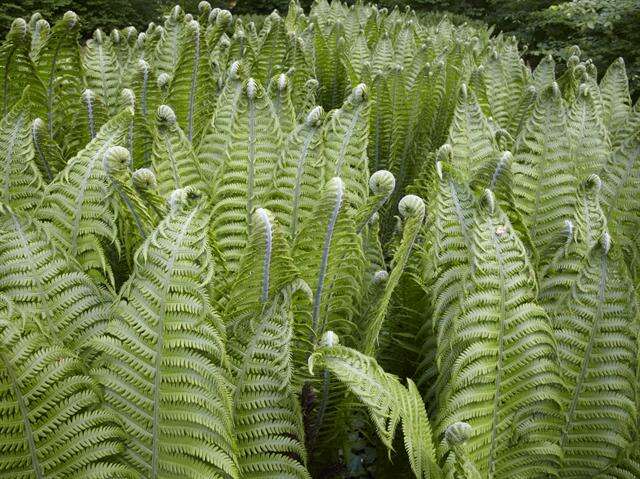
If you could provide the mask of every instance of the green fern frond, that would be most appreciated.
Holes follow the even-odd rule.
[[[154,131],[152,165],[157,178],[159,193],[166,198],[175,189],[193,186],[205,192],[204,176],[190,142],[178,124],[174,111],[168,105],[160,105],[156,113],[156,127]]]
[[[588,255],[575,282],[553,321],[557,340],[560,369],[568,391],[564,394],[565,418],[559,442],[564,454],[561,471],[562,477],[591,477],[606,470],[633,440],[637,413],[635,406],[636,396],[636,362],[638,358],[637,327],[637,308],[634,300],[633,285],[619,256],[611,247],[609,235],[605,234]]]
[[[261,37],[260,43],[257,49],[254,53],[254,60],[251,66],[251,75],[258,81],[264,84],[274,76],[282,72],[285,68],[285,60],[288,44],[288,38],[285,29],[284,21],[275,10],[265,20],[265,25],[260,33]]]
[[[236,271],[238,262],[250,231],[251,217],[254,208],[264,202],[267,198],[274,169],[278,163],[281,152],[281,133],[269,99],[264,90],[254,79],[249,78],[244,86],[231,125],[231,138],[228,145],[227,158],[220,168],[215,188],[212,221],[212,228],[228,268],[232,272]]]
[[[325,136],[323,148],[326,164],[327,175],[340,176],[345,183],[348,206],[358,208],[366,201],[368,194],[367,186],[369,173],[367,156],[369,115],[369,103],[367,87],[361,83],[353,89],[351,94],[345,101],[342,107],[329,116],[325,129]]]
[[[171,78],[173,77],[179,58],[181,34],[184,27],[184,13],[180,6],[176,5],[171,11],[165,20],[162,30],[160,30],[161,35],[157,42],[153,58],[156,71],[158,75],[165,73]]]
[[[342,25],[338,23],[333,25],[330,31],[325,32],[320,25],[320,21],[318,19],[313,37],[315,56],[315,74],[320,86],[318,98],[320,104],[328,111],[334,108],[339,108],[345,97],[345,92],[347,85],[347,76],[343,63],[337,60],[342,57],[342,52],[346,47],[346,43],[343,38],[343,30]],[[318,15],[317,19],[322,18]]]
[[[49,22],[41,17],[37,11],[31,18],[29,24],[31,32],[31,37],[30,54],[31,58],[35,58],[41,46],[49,35],[51,28]]]
[[[209,16],[209,24],[206,31],[206,41],[209,48],[213,48],[218,42],[220,38],[227,30],[232,23],[233,17],[231,13],[227,10],[218,10],[216,13],[214,8]]]
[[[436,461],[435,449],[431,437],[431,429],[422,400],[414,384],[409,379],[407,387],[402,386],[396,377],[384,372],[374,359],[357,351],[337,344],[337,336],[329,330],[323,338],[323,345],[315,351],[309,359],[309,369],[312,374],[315,369],[326,368],[336,375],[366,407],[375,426],[378,435],[387,448],[392,449],[392,443],[398,423],[402,423],[404,443],[414,475],[418,478],[440,478],[441,474]]]
[[[133,472],[119,461],[119,454],[123,451],[122,434],[112,415],[101,406],[94,382],[84,374],[82,362],[71,353],[59,346],[51,344],[44,335],[25,326],[21,319],[14,317],[6,299],[2,298],[3,305],[0,310],[0,435],[2,439],[0,462],[0,478],[15,479],[58,477],[133,479]]]
[[[286,74],[282,73],[271,78],[268,89],[268,95],[271,100],[275,115],[278,118],[280,127],[284,136],[287,137],[293,130],[296,125],[296,116],[292,101],[291,93],[292,87],[291,82]]]
[[[555,443],[559,432],[561,381],[558,372],[554,339],[545,313],[534,301],[536,293],[532,270],[523,246],[506,216],[495,203],[493,195],[488,191],[473,226],[474,269],[470,279],[472,287],[464,299],[462,310],[451,339],[453,350],[461,351],[452,366],[448,400],[441,407],[440,433],[455,422],[468,422],[474,429],[468,444],[469,455],[484,477],[526,477],[555,473],[560,457],[560,450]]]
[[[552,55],[549,54],[540,61],[533,72],[532,78],[533,84],[537,91],[541,91],[556,81],[555,62]]]
[[[564,221],[571,218],[576,182],[573,172],[566,129],[565,115],[559,88],[555,83],[541,92],[530,118],[516,141],[512,167],[515,204],[529,230],[533,245],[539,254],[549,250],[550,240],[562,230]],[[549,258],[541,257],[540,261],[544,261]]]
[[[0,117],[6,116],[13,107],[22,97],[25,86],[29,86],[31,98],[35,109],[34,114],[41,115],[46,113],[45,105],[46,103],[44,86],[38,77],[35,65],[30,57],[30,45],[31,39],[26,22],[19,18],[14,20],[5,40],[0,47]]]
[[[606,163],[611,150],[609,136],[597,110],[593,96],[585,83],[580,88],[576,98],[568,111],[567,122],[567,127],[570,137],[570,153],[572,162],[574,166],[574,176],[579,181],[584,181],[590,174],[597,173]]]
[[[603,112],[603,122],[610,133],[614,132],[622,126],[629,115],[631,110],[631,100],[629,94],[628,80],[624,60],[618,57],[608,68],[600,83],[600,91],[602,96]]]
[[[84,270],[96,275],[98,280],[103,281],[107,279],[112,285],[114,281],[104,248],[111,247],[120,248],[117,241],[116,222],[108,180],[103,163],[107,151],[113,146],[126,144],[126,136],[132,112],[125,110],[113,118],[101,128],[96,137],[81,151],[76,155],[46,188],[43,201],[36,213],[37,218],[48,227],[55,243],[70,255],[78,260]]]
[[[45,123],[41,118],[37,118],[32,122],[31,129],[31,136],[35,152],[35,156],[34,160],[46,182],[51,182],[60,170],[64,168],[65,162],[59,146],[50,137]]]
[[[46,87],[46,119],[50,136],[57,141],[65,136],[68,129],[68,125],[65,120],[80,98],[81,88],[82,69],[77,40],[79,29],[79,17],[73,12],[68,10],[60,21],[56,22],[49,35],[38,51],[35,61],[37,67],[38,75]]]
[[[0,194],[0,201],[17,211],[24,210],[31,210],[38,205],[42,198],[44,183],[40,172],[36,164],[36,153],[31,133],[31,127],[30,104],[27,91],[22,99],[15,103],[8,114],[4,116],[0,122],[0,165],[2,165],[2,180]]]
[[[452,167],[457,170],[463,179],[469,179],[495,152],[493,141],[493,135],[484,115],[475,98],[474,92],[469,92],[466,85],[462,84],[459,95],[458,103],[456,107],[450,129],[448,142],[453,149]]]
[[[99,28],[94,33],[92,39],[88,41],[84,50],[83,59],[83,67],[85,75],[85,81],[87,88],[91,89],[101,98],[105,105],[110,116],[116,113],[120,80],[120,70],[116,53],[112,43]]]
[[[323,108],[318,106],[312,109],[308,114],[304,123],[296,127],[294,131],[287,137],[284,147],[285,151],[275,171],[273,187],[267,204],[291,239],[295,239],[303,224],[308,221],[320,197],[325,177],[325,168],[323,152],[323,124],[325,116]]]
[[[69,119],[73,126],[70,131],[66,134],[63,144],[65,148],[65,156],[74,156],[87,145],[90,141],[94,139],[100,129],[109,120],[109,115],[105,103],[93,90],[85,89],[77,100],[78,104],[74,112],[75,116]]]
[[[235,440],[233,436],[230,387],[227,377],[224,344],[224,327],[209,304],[206,288],[212,274],[211,256],[207,242],[208,219],[203,202],[194,190],[188,188],[175,191],[171,196],[171,212],[136,253],[134,270],[128,282],[123,286],[114,311],[116,317],[106,332],[94,345],[102,354],[101,366],[92,373],[104,388],[104,401],[124,429],[126,445],[123,457],[142,477],[157,478],[172,475],[197,478],[238,477]]]
[[[174,110],[179,123],[189,141],[199,140],[202,131],[211,115],[215,102],[214,91],[211,87],[213,80],[209,64],[204,35],[198,22],[193,20],[185,26],[180,43],[179,55],[167,102]]]

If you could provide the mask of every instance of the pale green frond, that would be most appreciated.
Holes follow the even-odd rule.
[[[198,188],[205,192],[205,178],[201,169],[190,142],[179,125],[174,111],[168,105],[160,105],[156,113],[156,126],[154,130],[152,166],[157,179],[159,193],[166,198],[173,190],[190,186]]]
[[[323,152],[323,124],[325,117],[323,108],[318,106],[309,111],[304,123],[299,125],[295,129],[287,138],[284,145],[285,151],[278,164],[273,176],[273,186],[266,203],[290,238],[295,239],[301,228],[310,218],[320,197],[325,177],[325,164]]]
[[[112,43],[99,28],[94,33],[92,39],[87,42],[86,47],[83,52],[83,65],[86,87],[92,90],[101,98],[105,105],[109,114],[112,115],[117,111],[117,107],[120,79],[120,69],[118,63],[118,59]]]
[[[109,120],[109,114],[103,100],[93,90],[85,89],[77,100],[78,103],[73,113],[73,117],[69,117],[69,122],[73,125],[65,136],[64,140],[61,144],[65,147],[64,154],[69,157],[74,156],[87,145],[90,141],[94,139],[100,129]]]
[[[271,78],[268,89],[268,95],[271,100],[272,105],[275,114],[278,119],[282,133],[286,137],[291,133],[296,125],[296,116],[292,101],[292,87],[291,82],[286,74],[282,73]]]
[[[542,59],[538,64],[533,72],[532,78],[533,84],[537,91],[541,91],[556,81],[555,62],[552,55],[549,54],[542,58]]]
[[[573,174],[573,166],[570,159],[569,140],[566,130],[565,114],[559,88],[555,83],[541,92],[529,120],[516,140],[514,151],[512,167],[515,204],[529,230],[533,244],[539,254],[549,250],[549,241],[563,229],[564,221],[571,218],[573,201],[577,182]],[[540,261],[544,261],[549,258],[541,257]]]
[[[609,132],[613,133],[621,127],[629,115],[631,110],[631,100],[629,94],[629,85],[624,60],[618,57],[608,68],[600,83],[600,92],[602,96],[603,114],[603,122]]]
[[[198,22],[194,20],[188,23],[183,29],[178,60],[173,78],[171,83],[169,95],[166,101],[173,109],[180,125],[189,141],[197,141],[212,114],[215,103],[215,90],[211,87],[213,80],[206,48],[204,35]]]
[[[493,134],[484,115],[475,98],[474,92],[469,92],[466,85],[462,84],[459,95],[458,103],[455,110],[449,133],[448,142],[453,150],[452,162],[451,166],[458,171],[461,178],[468,179],[496,152],[493,142]]]
[[[368,154],[371,170],[376,171],[382,168],[388,168],[389,164],[393,128],[394,120],[388,83],[388,76],[381,73],[374,73],[370,87],[371,108],[370,112]]]
[[[221,37],[228,29],[234,19],[231,13],[227,10],[213,9],[209,16],[209,20],[206,32],[206,41],[209,48],[211,49],[217,44]]]
[[[12,301],[17,312],[26,319],[29,328],[36,328],[53,343],[58,342],[73,351],[92,357],[88,343],[96,335],[102,332],[111,318],[110,311],[112,296],[94,284],[74,260],[51,245],[51,239],[42,226],[28,217],[4,207],[0,219],[0,292]]]
[[[364,405],[368,411],[380,438],[388,448],[392,450],[392,442],[398,423],[402,422],[404,443],[414,475],[418,478],[440,478],[441,472],[436,461],[435,450],[431,436],[431,429],[423,403],[414,384],[409,379],[407,388],[400,383],[397,378],[384,372],[374,359],[357,351],[337,344],[337,337],[330,331],[325,334],[324,344],[309,357],[309,368],[311,373],[317,369],[326,368],[336,375]]]
[[[213,202],[212,227],[219,247],[229,270],[235,272],[250,229],[251,215],[255,207],[263,204],[268,197],[273,172],[277,165],[281,154],[282,144],[282,136],[269,99],[264,90],[254,79],[249,78],[243,87],[231,125],[231,135],[225,161],[221,166],[216,181]]]
[[[597,173],[606,164],[611,150],[611,146],[608,133],[600,118],[593,96],[587,85],[582,84],[576,98],[568,111],[566,127],[570,136],[570,154],[574,169],[574,176],[579,181],[584,181],[590,174]]]
[[[123,428],[126,447],[122,458],[137,471],[138,476],[157,478],[174,475],[194,478],[239,477],[233,431],[230,386],[227,378],[223,325],[209,304],[206,287],[212,273],[212,261],[207,241],[208,215],[198,193],[188,188],[174,191],[171,197],[171,212],[136,253],[134,270],[129,280],[122,287],[119,300],[114,309],[115,318],[104,335],[95,342],[95,347],[102,353],[100,366],[92,372],[104,389],[104,401]]]
[[[0,122],[0,164],[2,168],[2,180],[0,194],[0,202],[11,207],[17,211],[23,210],[27,211],[31,210],[39,204],[42,198],[44,182],[36,163],[36,152],[31,134],[31,121],[30,104],[27,92],[23,98],[14,104],[8,114],[4,116]]]
[[[285,29],[284,21],[275,10],[267,18],[261,32],[262,37],[254,56],[254,60],[251,66],[251,76],[264,85],[274,76],[285,70],[285,59],[289,42]]]
[[[113,146],[126,144],[126,136],[132,112],[125,110],[105,124],[91,142],[73,158],[46,188],[43,200],[36,213],[37,218],[47,226],[55,243],[80,263],[84,271],[93,272],[98,280],[113,283],[111,267],[107,260],[105,248],[113,247],[118,248],[116,226],[116,220],[109,183],[103,163],[108,150]]]
[[[328,111],[334,108],[339,108],[346,96],[347,80],[347,75],[343,63],[337,60],[342,57],[342,51],[347,47],[343,37],[343,28],[341,24],[337,23],[332,26],[330,31],[324,32],[320,25],[319,20],[317,20],[316,26],[313,37],[315,57],[315,68],[316,78],[319,83],[318,103]],[[315,17],[318,19],[322,17]]]
[[[405,220],[403,227],[402,239],[393,259],[393,267],[386,283],[381,299],[374,310],[370,312],[371,317],[367,319],[368,324],[364,325],[362,350],[365,354],[373,355],[378,343],[378,338],[387,314],[387,310],[393,293],[399,283],[418,235],[421,230],[425,215],[425,206],[422,199],[414,195],[406,195],[400,202],[398,207],[400,213]]]
[[[369,119],[369,101],[367,88],[363,83],[354,88],[351,94],[345,101],[342,107],[329,116],[325,128],[325,135],[323,148],[326,164],[327,175],[341,177],[345,184],[346,195],[348,207],[358,208],[366,201],[368,194],[367,184],[369,173],[367,155]]]
[[[30,55],[32,58],[36,57],[37,53],[49,34],[51,29],[50,25],[48,21],[40,17],[33,21],[39,13],[37,11],[31,18],[29,24],[30,24],[31,36]]]
[[[155,47],[155,51],[153,57],[155,68],[158,75],[165,73],[171,78],[173,77],[179,58],[181,34],[184,27],[184,12],[178,4],[171,11],[165,20],[163,28],[160,31],[160,36]]]
[[[637,326],[637,308],[634,300],[633,285],[618,254],[611,247],[609,235],[605,234],[587,256],[569,294],[553,319],[561,371],[567,389],[563,397],[565,416],[560,439],[563,456],[561,477],[592,477],[606,470],[635,439],[636,407],[636,362],[638,357]]]
[[[24,479],[58,477],[92,479],[110,478],[117,479],[134,479],[133,471],[120,462],[119,455],[123,450],[122,433],[111,414],[101,406],[95,383],[84,374],[82,362],[74,354],[59,346],[51,344],[44,335],[25,326],[20,317],[14,317],[4,297],[0,313],[0,434],[3,452],[0,458],[0,477],[8,479]]]
[[[484,478],[529,477],[556,473],[561,453],[556,443],[560,426],[561,380],[558,371],[554,338],[545,313],[534,301],[536,293],[533,273],[523,246],[506,216],[495,203],[492,193],[487,191],[473,226],[474,268],[470,278],[471,288],[465,296],[460,317],[456,322],[451,341],[453,349],[460,352],[452,367],[449,398],[441,407],[440,435],[452,424],[462,421],[472,425],[473,432],[468,444],[469,455]]]
[[[60,170],[64,168],[65,162],[60,148],[50,137],[45,123],[41,118],[36,118],[31,125],[31,136],[35,152],[35,156],[34,160],[39,169],[44,181],[51,182]]]

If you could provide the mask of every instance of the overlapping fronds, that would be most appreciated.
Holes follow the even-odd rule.
[[[101,406],[95,383],[84,373],[81,361],[67,350],[50,342],[45,335],[28,327],[25,319],[16,314],[7,298],[3,296],[0,312],[0,433],[2,440],[0,447],[0,477],[18,479],[53,477],[77,477],[96,479],[107,477],[116,479],[133,478],[133,474],[117,457],[123,451],[122,434],[112,415]]]
[[[155,478],[173,474],[189,477],[238,477],[235,440],[232,431],[231,399],[226,367],[223,324],[209,304],[205,286],[212,274],[212,262],[207,239],[207,217],[197,191],[187,188],[174,191],[171,197],[171,212],[136,253],[134,270],[129,280],[122,288],[119,301],[114,308],[115,318],[104,335],[96,343],[96,347],[102,354],[101,366],[92,373],[104,387],[104,401],[122,426],[126,439],[125,460],[141,475]]]
[[[97,94],[103,101],[110,115],[114,114],[116,110],[118,98],[118,88],[120,81],[120,69],[118,63],[118,59],[112,43],[102,30],[98,29],[94,33],[92,39],[88,41],[83,57],[83,64],[86,86]]]

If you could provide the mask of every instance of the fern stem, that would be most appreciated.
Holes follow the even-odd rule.
[[[263,266],[262,291],[261,302],[265,303],[267,301],[269,292],[269,285],[270,277],[269,279],[272,250],[272,226],[268,216],[264,209],[260,208],[258,212],[265,225],[265,238],[266,248]]]

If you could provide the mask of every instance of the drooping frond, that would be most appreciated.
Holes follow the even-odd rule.
[[[268,195],[273,172],[279,160],[282,139],[277,120],[265,91],[255,80],[250,78],[245,84],[231,124],[231,137],[225,162],[220,166],[215,192],[212,225],[218,244],[230,271],[236,271],[239,258],[245,245],[251,222],[251,215],[255,207],[261,205]]]
[[[324,152],[328,176],[340,176],[345,183],[346,197],[350,207],[358,208],[365,202],[368,195],[367,183],[369,172],[367,161],[367,150],[369,119],[369,102],[367,88],[363,83],[355,87],[340,109],[333,112],[328,119],[325,129]]]
[[[488,191],[473,226],[474,269],[471,275],[471,290],[465,296],[461,312],[451,339],[453,349],[460,352],[453,365],[448,386],[450,393],[446,403],[441,405],[440,435],[452,424],[460,421],[469,423],[474,429],[468,444],[469,455],[485,478],[527,477],[555,472],[560,452],[555,444],[559,428],[561,382],[555,360],[555,344],[546,314],[535,302],[535,285],[532,271],[523,246],[506,216],[495,203],[493,195]]]
[[[121,479],[134,477],[129,468],[119,462],[119,455],[122,451],[121,432],[110,413],[101,407],[95,383],[83,373],[82,363],[76,356],[59,346],[51,344],[44,335],[29,328],[20,317],[13,317],[10,304],[4,297],[0,313],[0,436],[2,440],[0,447],[0,478],[17,479],[59,477],[94,479],[106,478]]]
[[[291,239],[296,237],[301,227],[310,217],[319,199],[324,182],[325,174],[325,166],[323,152],[323,123],[325,116],[323,109],[318,106],[309,112],[304,123],[298,126],[287,138],[284,145],[285,153],[281,158],[274,175],[273,187],[267,204]]]
[[[103,164],[107,152],[111,146],[126,144],[126,138],[129,122],[132,112],[125,110],[105,124],[94,139],[69,162],[66,166],[46,188],[43,201],[36,213],[38,218],[49,228],[53,240],[72,257],[76,259],[85,271],[94,272],[99,280],[108,279],[113,284],[111,269],[106,257],[105,248],[115,245],[117,249],[115,215],[110,198],[109,182]]]
[[[102,364],[92,373],[104,388],[104,401],[124,429],[126,446],[123,457],[142,477],[157,478],[174,475],[194,478],[239,477],[235,457],[236,449],[232,428],[230,387],[226,375],[223,325],[209,304],[206,287],[212,273],[212,263],[207,240],[208,218],[198,194],[193,189],[175,190],[171,197],[171,212],[136,253],[134,270],[128,282],[123,285],[114,313],[116,317],[105,334],[96,343],[96,347],[102,354]]]
[[[2,170],[0,201],[16,210],[31,210],[41,201],[44,182],[35,161],[36,154],[31,133],[31,127],[30,104],[27,92],[23,98],[16,103],[0,122],[0,163]]]
[[[110,311],[112,296],[97,286],[81,270],[76,262],[51,245],[51,239],[42,226],[28,217],[14,212],[5,206],[0,215],[0,292],[12,301],[17,312],[27,319],[28,328],[36,328],[52,342],[58,342],[73,351],[91,355],[88,342],[104,330],[111,318]]]
[[[634,298],[633,285],[618,254],[611,248],[610,237],[606,233],[588,255],[575,282],[566,296],[562,307],[553,318],[561,372],[567,389],[563,397],[565,416],[560,439],[563,456],[561,477],[593,477],[599,472],[604,472],[635,439],[634,425],[638,416],[635,406],[637,382],[636,371],[638,356],[637,325],[637,310]]]
[[[166,198],[173,190],[190,186],[198,188],[205,192],[205,179],[190,142],[179,125],[174,111],[168,105],[160,105],[156,113],[156,127],[154,131],[152,165],[157,178],[159,193]]]
[[[92,39],[87,44],[83,57],[83,67],[85,75],[85,82],[87,87],[95,92],[103,101],[109,114],[113,115],[117,110],[118,95],[120,80],[120,69],[118,65],[118,59],[112,43],[104,33],[98,28],[94,33]]]
[[[431,429],[422,400],[413,382],[408,379],[408,386],[404,387],[397,378],[384,372],[374,359],[353,349],[338,345],[336,335],[328,330],[323,339],[323,345],[309,357],[309,367],[311,374],[315,369],[326,368],[336,375],[366,407],[375,426],[379,437],[388,448],[392,450],[392,443],[398,423],[402,423],[404,443],[414,475],[419,479],[438,478],[442,476],[437,464],[434,445],[431,436]]]
[[[529,230],[534,246],[540,255],[549,248],[549,240],[559,233],[563,227],[564,221],[571,218],[576,183],[569,154],[568,139],[565,133],[566,124],[560,89],[554,84],[541,92],[530,118],[516,141],[512,166],[515,204]]]

